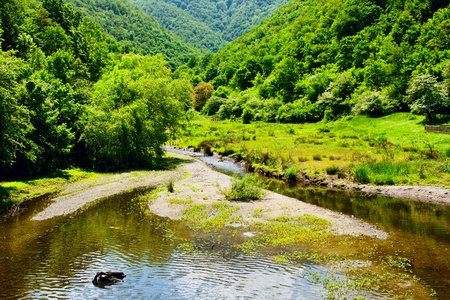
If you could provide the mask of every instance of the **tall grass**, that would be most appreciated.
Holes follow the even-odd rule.
[[[416,171],[416,167],[409,163],[405,162],[396,162],[383,161],[377,162],[366,163],[359,166],[354,169],[354,178],[357,183],[373,183],[377,185],[390,185],[397,184],[400,180],[398,179],[402,178],[407,177]]]

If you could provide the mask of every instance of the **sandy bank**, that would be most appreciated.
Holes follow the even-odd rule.
[[[240,216],[249,223],[256,221],[263,221],[280,216],[290,216],[294,217],[307,214],[319,217],[328,220],[331,224],[332,231],[338,234],[344,234],[357,236],[364,235],[379,238],[386,238],[387,234],[374,226],[351,217],[309,204],[302,202],[301,201],[268,191],[266,191],[266,195],[260,200],[248,202],[233,202],[233,204],[238,205],[240,209],[233,214]],[[175,183],[175,189],[174,193],[161,192],[157,198],[153,200],[149,207],[152,212],[160,216],[168,217],[172,219],[179,219],[182,215],[182,211],[186,204],[181,203],[177,204],[169,202],[172,200],[193,199],[191,203],[201,203],[209,205],[217,201],[225,201],[225,197],[219,192],[230,187],[231,181],[229,176],[216,172],[201,162],[194,161],[180,166],[179,167],[186,170],[192,175]],[[259,217],[254,217],[255,210],[259,211]]]
[[[151,188],[172,180],[176,180],[185,176],[184,171],[179,168],[171,171],[142,171],[116,174],[114,175],[104,175],[88,180],[72,183],[67,185],[46,209],[35,215],[31,220],[43,220],[72,213],[89,203],[99,199],[118,194],[128,191],[141,188]]]

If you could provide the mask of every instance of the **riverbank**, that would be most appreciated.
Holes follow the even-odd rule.
[[[68,184],[63,188],[58,197],[54,198],[51,204],[44,210],[33,216],[32,220],[43,220],[59,216],[71,214],[86,205],[100,199],[130,191],[142,189],[144,190],[153,189],[171,180],[177,180],[185,176],[185,171],[179,167],[174,169],[166,171],[137,171],[114,174],[106,174]]]
[[[264,222],[270,220],[274,220],[281,217],[289,217],[294,219],[300,216],[308,215],[323,219],[330,222],[330,230],[334,233],[340,235],[348,235],[357,236],[361,235],[384,239],[387,237],[387,233],[383,232],[372,225],[348,216],[330,211],[301,201],[268,191],[265,191],[265,195],[259,200],[244,202],[231,202],[229,204],[239,206],[232,216],[236,219],[241,220],[243,224],[251,224],[257,222]],[[157,215],[174,219],[179,219],[183,217],[184,208],[188,205],[192,205],[203,204],[207,206],[213,205],[218,202],[226,201],[225,196],[220,193],[229,188],[231,184],[231,177],[215,171],[201,162],[194,160],[191,162],[178,167],[186,171],[191,175],[186,178],[174,183],[174,192],[161,191],[157,196],[153,197],[149,206],[150,210]]]
[[[354,191],[366,193],[372,195],[378,195],[396,198],[413,200],[423,202],[442,205],[450,206],[450,189],[436,186],[424,186],[420,185],[414,186],[410,185],[400,186],[379,186],[353,183],[346,180],[339,179],[337,176],[331,176],[323,173],[321,176],[309,176],[303,172],[299,172],[296,176],[295,182],[305,187],[309,186],[313,187],[344,190],[349,191]],[[259,169],[252,168],[243,162],[240,162],[251,172],[257,173],[269,177],[274,177],[279,180],[287,181],[286,176],[283,174],[274,175],[270,172]],[[234,160],[229,157],[223,157],[216,152],[213,152],[212,155],[226,159]],[[194,151],[194,149],[184,149],[179,147],[167,146],[169,148]]]
[[[178,219],[182,217],[185,204],[203,204],[210,205],[214,203],[227,201],[220,192],[230,187],[231,177],[217,172],[198,160],[191,159],[191,161],[180,165],[174,169],[166,171],[139,171],[116,174],[108,174],[67,184],[47,208],[33,216],[32,220],[43,220],[72,213],[94,201],[114,195],[138,189],[153,189],[164,186],[168,181],[174,181],[175,193],[160,192],[158,197],[154,197],[149,207],[152,212],[160,216]],[[261,200],[246,202],[232,203],[240,207],[234,214],[247,224],[275,219],[284,216],[294,218],[304,215],[309,215],[323,219],[330,223],[330,231],[336,234],[357,236],[361,235],[384,239],[388,235],[374,226],[342,214],[337,213],[268,191],[267,191]]]
[[[297,180],[301,185],[333,188],[368,192],[391,197],[395,197],[448,205],[450,186],[450,135],[426,132],[423,118],[404,113],[398,113],[380,118],[370,118],[363,116],[351,117],[337,121],[299,124],[266,123],[258,121],[246,125],[239,122],[208,120],[200,118],[193,120],[171,145],[184,149],[192,149],[209,154],[214,152],[223,157],[231,157],[244,164],[250,171],[279,179]]]

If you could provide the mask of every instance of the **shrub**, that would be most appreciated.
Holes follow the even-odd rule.
[[[318,121],[321,117],[317,104],[312,104],[309,100],[301,99],[303,100],[298,100],[292,103],[288,103],[280,107],[277,112],[276,119],[278,122],[285,123],[298,123]]]
[[[307,157],[300,156],[299,158],[298,156],[298,160],[301,164],[301,162],[305,162],[309,160],[308,159]]]
[[[201,82],[193,89],[192,93],[192,97],[194,100],[194,107],[195,109],[200,110],[203,106],[211,97],[213,92],[214,92],[214,87],[209,83]]]
[[[202,150],[203,151],[205,155],[210,156],[213,154],[212,151],[213,143],[211,141],[205,140],[206,141],[202,141],[199,145],[198,148]]]
[[[249,108],[245,108],[242,115],[242,119],[244,124],[251,124],[249,123],[253,120],[254,114],[253,110],[252,110]]]
[[[203,108],[201,112],[204,114],[209,115],[213,115],[217,113],[222,105],[227,102],[227,99],[214,96],[207,101]]]
[[[319,154],[314,154],[313,156],[313,160],[317,161],[321,161],[322,159],[321,155]]]
[[[357,97],[357,101],[356,105],[352,109],[352,113],[356,115],[366,115],[370,117],[379,117],[384,114],[384,110],[383,105],[384,99],[380,92],[376,91],[366,91]]]
[[[428,120],[432,120],[436,114],[446,108],[450,107],[450,102],[445,90],[445,86],[437,82],[437,78],[431,75],[420,75],[413,79],[409,86],[407,92],[409,100],[412,102],[411,111],[413,113],[425,115]]]
[[[226,199],[233,201],[242,201],[257,200],[266,193],[257,185],[257,179],[255,175],[247,175],[240,180],[237,177],[233,177],[232,184],[230,189],[222,192]]]
[[[271,99],[266,101],[265,100],[264,106],[261,113],[262,115],[262,120],[265,122],[275,122],[278,111],[278,110],[283,104],[282,100],[276,99]]]
[[[367,167],[363,165],[364,166],[359,166],[355,169],[354,174],[355,181],[358,183],[363,183],[361,184],[369,183],[370,181],[369,176],[369,172]]]
[[[285,169],[284,173],[286,180],[291,181],[295,181],[297,180],[297,176],[298,170],[299,169],[292,167]]]
[[[220,98],[228,98],[230,91],[227,87],[223,86],[219,86],[216,91],[214,91],[212,95],[217,97]]]
[[[326,173],[329,175],[334,175],[338,174],[338,173],[340,170],[340,168],[336,166],[331,166],[326,168]]]

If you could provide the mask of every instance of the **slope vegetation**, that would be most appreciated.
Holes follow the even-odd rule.
[[[251,0],[245,1],[235,0],[221,1],[203,0],[199,1],[155,0],[129,0],[154,17],[165,27],[169,29],[180,37],[198,47],[209,50],[213,52],[223,48],[227,43],[234,40],[245,33],[275,12],[278,8],[288,2],[288,0]]]
[[[133,50],[145,55],[149,54],[154,55],[161,52],[172,67],[176,67],[185,62],[193,55],[197,55],[201,52],[191,45],[184,42],[167,29],[159,25],[158,21],[143,12],[133,4],[123,0],[96,0],[92,1],[84,0],[67,0],[67,2],[72,4],[76,9],[79,9],[92,21],[100,24],[102,28],[128,50]]]
[[[450,48],[450,14],[449,1],[406,2],[397,0],[333,1],[312,0],[306,1],[293,0],[261,24],[217,53],[203,72],[203,79],[212,83],[216,89],[220,87],[240,92],[251,89],[255,98],[250,107],[255,117],[266,121],[299,122],[336,119],[349,114],[365,114],[371,116],[378,116],[400,111],[411,111],[426,115],[431,120],[440,114],[449,112],[448,92]],[[245,108],[244,101],[240,101],[240,108],[232,114],[239,117]]]

